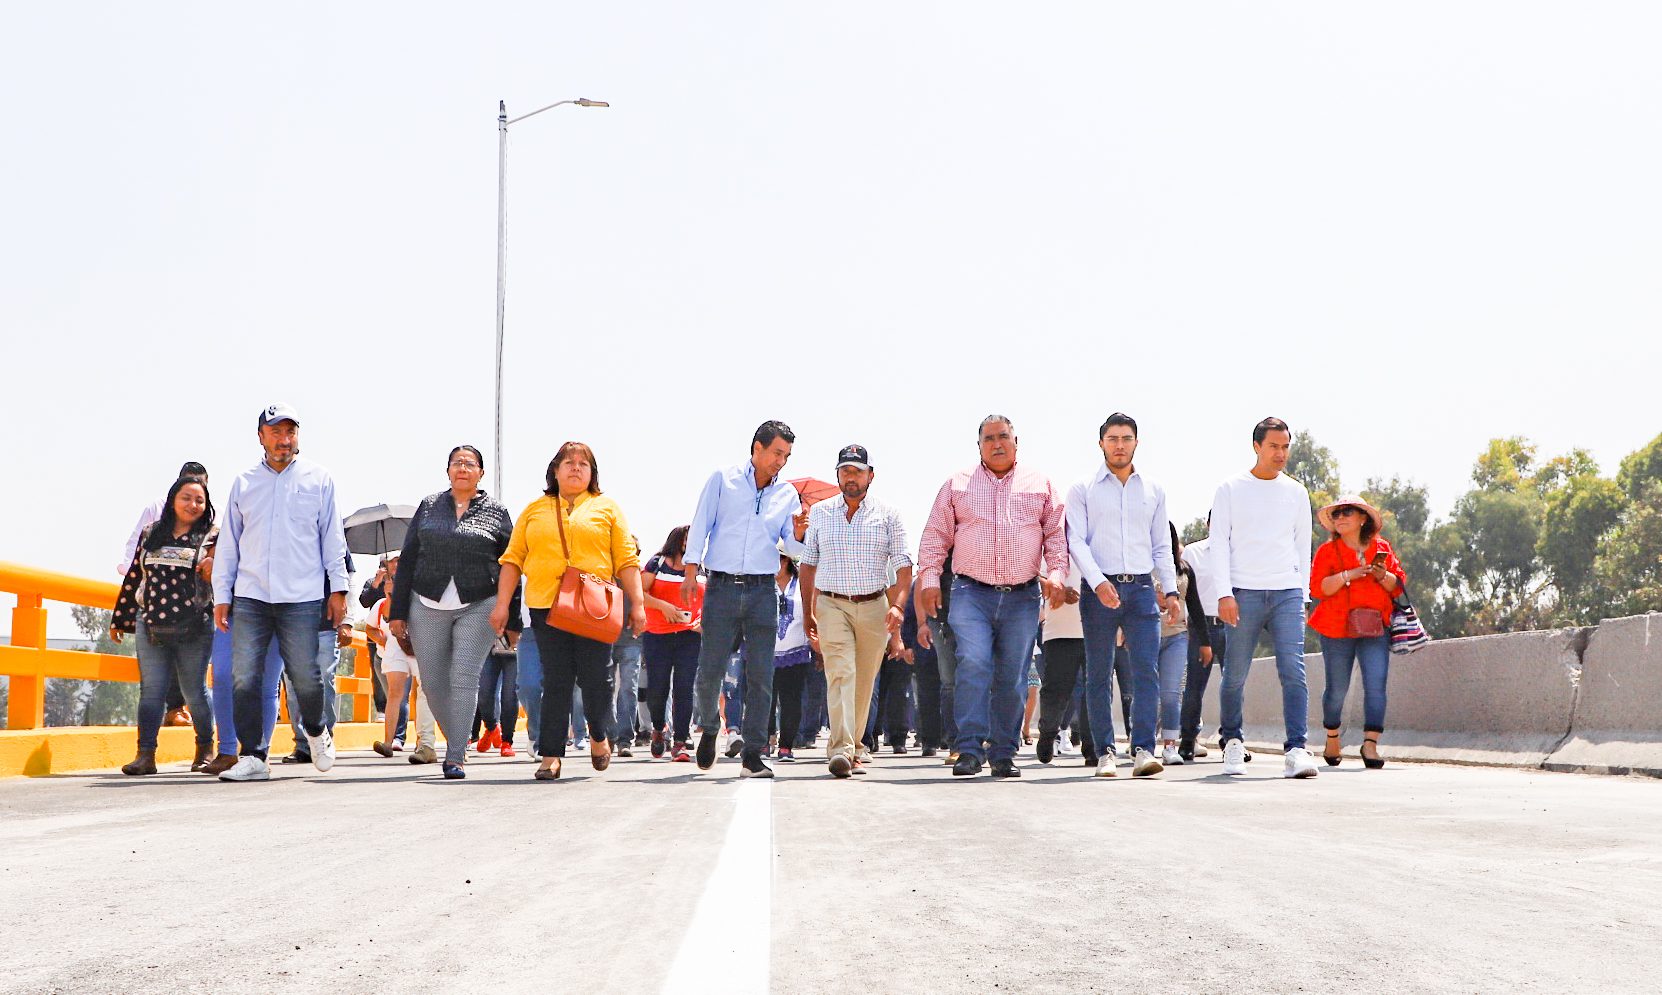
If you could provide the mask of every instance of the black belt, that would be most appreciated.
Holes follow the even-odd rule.
[[[855,603],[863,603],[872,601],[887,594],[885,590],[881,589],[871,593],[859,595],[849,595],[831,591],[819,591],[818,593],[830,597]]]
[[[1142,583],[1151,583],[1152,579],[1152,575],[1148,573],[1140,574],[1116,574],[1106,575],[1105,579],[1119,584]]]
[[[987,583],[965,574],[959,573],[955,577],[981,588],[1001,592],[1010,592],[1026,588],[1037,584],[1038,578],[1033,578],[1025,582],[1009,585],[996,585]]]
[[[1226,624],[1220,617],[1214,616],[1207,616],[1208,624],[1214,626],[1222,626]]]
[[[727,580],[737,584],[742,585],[767,581],[771,582],[775,581],[775,574],[739,574],[712,570],[707,572],[712,579]]]

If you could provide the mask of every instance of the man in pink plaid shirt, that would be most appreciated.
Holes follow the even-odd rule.
[[[974,776],[989,761],[993,777],[1020,777],[1014,762],[1041,597],[1058,607],[1064,596],[1068,564],[1062,496],[1043,473],[1016,464],[1017,440],[1008,417],[990,414],[979,426],[980,464],[952,476],[940,489],[923,532],[920,550],[919,608],[931,619],[939,611],[941,574],[948,553],[952,553],[955,575],[952,590],[952,624],[957,640],[957,675],[954,713],[958,728],[953,775]]]

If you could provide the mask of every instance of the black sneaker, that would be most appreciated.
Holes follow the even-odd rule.
[[[744,752],[742,761],[741,778],[753,777],[766,778],[774,778],[774,767],[764,758],[759,750],[753,750]]]
[[[1179,756],[1185,764],[1194,763],[1195,759],[1194,751],[1195,747],[1195,741],[1193,737],[1184,737],[1180,739],[1177,750]]]
[[[701,732],[696,751],[696,762],[699,770],[709,770],[714,766],[717,741],[717,733],[707,731]]]
[[[1038,761],[1042,764],[1050,764],[1054,758],[1057,736],[1053,733],[1041,733],[1036,745],[1036,754]]]
[[[958,759],[953,765],[952,772],[953,776],[974,776],[981,772],[983,765],[980,757],[965,753],[960,755]]]
[[[1013,760],[1005,760],[996,760],[991,762],[991,776],[995,778],[1020,778],[1021,772]]]
[[[280,763],[286,765],[299,764],[308,765],[312,763],[312,758],[310,754],[296,751],[281,758]]]

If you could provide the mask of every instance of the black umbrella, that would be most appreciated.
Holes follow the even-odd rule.
[[[348,548],[353,553],[378,555],[402,548],[409,524],[416,510],[414,506],[380,504],[359,509],[345,518],[344,525]]]

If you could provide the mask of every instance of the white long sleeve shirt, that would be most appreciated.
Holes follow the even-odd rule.
[[[1209,561],[1211,539],[1208,537],[1184,546],[1183,553],[1184,562],[1194,571],[1197,583],[1197,593],[1206,614],[1210,617],[1217,617],[1220,598],[1216,575]]]
[[[1307,600],[1313,525],[1308,492],[1300,482],[1284,473],[1271,480],[1259,479],[1249,471],[1225,480],[1215,491],[1207,561],[1214,574],[1217,596],[1232,597],[1237,589],[1278,591],[1298,589]]]
[[[126,542],[122,559],[117,568],[118,575],[125,577],[132,563],[140,537],[145,527],[159,520],[164,509],[166,499],[163,497],[156,500],[142,510],[132,531]]]

